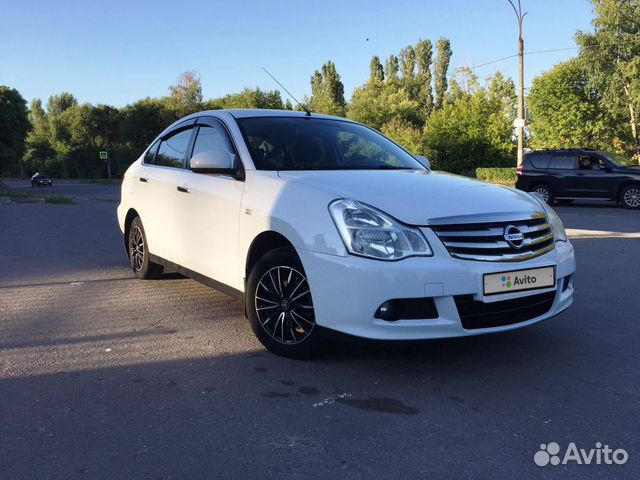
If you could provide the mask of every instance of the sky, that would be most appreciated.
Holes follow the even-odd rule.
[[[292,0],[186,0],[176,1],[152,0],[70,1],[0,0],[0,84],[16,88],[29,101],[64,91],[72,92],[79,101],[123,106],[144,97],[165,96],[182,72],[193,69],[201,75],[204,98],[214,98],[250,87],[272,90],[279,87],[261,70],[264,66],[299,99],[310,93],[309,81],[312,73],[328,60],[334,61],[343,82],[348,101],[354,88],[368,80],[370,56],[377,55],[383,59],[421,38],[435,41],[442,36],[450,38],[453,52],[451,68],[479,65],[517,53],[517,26],[515,14],[506,0],[318,0],[314,1]],[[524,22],[525,52],[568,48],[558,52],[528,54],[525,58],[525,87],[529,86],[532,78],[549,69],[556,63],[576,55],[575,30],[591,31],[592,8],[589,0],[522,0],[523,10],[528,12]],[[481,78],[500,70],[517,80],[518,61],[515,57],[474,69]]]

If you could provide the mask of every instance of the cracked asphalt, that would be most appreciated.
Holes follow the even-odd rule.
[[[238,301],[173,273],[154,281],[137,281],[130,273],[115,215],[119,186],[56,182],[50,193],[74,197],[78,205],[24,204],[0,206],[0,479],[136,478],[144,479],[255,478],[388,478],[637,478],[640,474],[640,330],[639,326],[640,212],[586,203],[558,209],[574,239],[578,262],[575,303],[566,313],[534,327],[498,335],[400,345],[336,345],[326,356],[312,361],[293,361],[268,354],[254,338]],[[554,441],[565,447],[570,441],[588,450],[598,442],[628,451],[629,459],[625,465],[566,465],[539,467],[532,461],[541,444]],[[25,188],[21,182],[9,182],[13,188]]]

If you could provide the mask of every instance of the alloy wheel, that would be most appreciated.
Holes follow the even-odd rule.
[[[547,203],[549,202],[550,194],[548,189],[544,187],[539,187],[534,191]]]
[[[276,266],[264,273],[258,283],[255,294],[255,308],[261,327],[275,340],[284,344],[293,344],[301,342],[306,339],[315,326],[315,316],[309,284],[304,275],[294,268],[287,266]]]
[[[141,230],[139,226],[135,225],[132,229],[129,240],[129,245],[131,262],[133,267],[134,271],[138,272],[142,270],[144,263],[144,256],[145,252],[144,243],[144,238]]]
[[[623,200],[625,204],[631,207],[636,208],[640,206],[640,188],[634,188],[630,188],[625,191]]]

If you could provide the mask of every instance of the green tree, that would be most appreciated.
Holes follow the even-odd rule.
[[[594,6],[595,17],[593,21],[594,33],[578,32],[576,38],[581,48],[580,56],[588,70],[590,82],[602,95],[600,105],[608,111],[613,118],[626,120],[628,127],[628,137],[636,159],[640,163],[640,6],[640,0],[591,0]]]
[[[170,104],[176,119],[200,111],[202,107],[203,96],[200,76],[194,71],[185,71],[178,79],[176,84],[169,87],[170,93]]]
[[[17,90],[4,86],[0,86],[0,173],[6,174],[17,173],[23,176],[22,165],[22,159],[25,149],[25,140],[29,129],[28,114],[25,100]]]
[[[580,61],[574,59],[554,66],[553,69],[533,79],[527,100],[530,116],[531,146],[535,148],[604,148],[612,141],[607,127],[612,121],[600,107],[600,98],[589,82],[587,74]]]
[[[415,154],[422,154],[423,150],[422,133],[421,129],[410,122],[404,119],[400,116],[395,116],[383,125],[381,132],[408,150]]]
[[[55,153],[52,147],[50,139],[51,135],[48,117],[42,105],[42,101],[36,98],[32,101],[29,113],[29,121],[31,128],[26,138],[26,151],[24,157],[25,168],[32,173],[36,171],[45,169],[45,162],[49,161],[54,158]]]
[[[475,76],[469,70],[460,72],[452,81],[451,90],[444,99],[441,109],[434,110],[424,129],[424,151],[432,158],[437,169],[473,176],[477,167],[509,166],[513,164],[515,148],[512,136],[512,125],[515,102],[515,89],[513,83],[500,75],[488,78],[487,86],[481,86]]]
[[[309,104],[311,110],[320,113],[345,117],[346,109],[346,102],[344,96],[344,86],[333,62],[328,60],[322,67],[320,71],[315,71],[311,79],[311,97]]]
[[[452,54],[450,40],[442,37],[437,40],[436,47],[436,60],[434,66],[435,98],[435,108],[438,109],[442,107],[443,101],[448,87],[447,74]]]
[[[432,44],[430,40],[419,40],[416,45],[415,49],[417,61],[417,73],[416,77],[417,91],[417,96],[420,107],[424,110],[425,117],[429,116],[433,110],[434,102],[432,84],[432,76],[431,72],[432,58]]]
[[[400,69],[402,76],[402,85],[406,90],[411,100],[416,100],[418,96],[418,89],[417,89],[415,73],[416,67],[416,53],[414,48],[410,45],[401,50],[398,58],[399,60]]]
[[[398,81],[399,77],[398,75],[399,71],[399,64],[398,57],[394,55],[390,55],[385,64],[384,73],[385,81],[394,83]]]
[[[384,69],[379,57],[377,56],[373,56],[370,63],[370,81],[377,81],[381,82],[384,81]]]
[[[282,100],[281,93],[277,90],[269,91],[265,91],[258,88],[253,89],[249,88],[245,88],[242,92],[227,95],[217,99],[210,100],[204,103],[204,109],[223,109],[242,108],[265,109],[286,109],[286,105]]]

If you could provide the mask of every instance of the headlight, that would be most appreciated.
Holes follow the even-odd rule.
[[[557,213],[536,193],[532,191],[531,195],[538,201],[545,211],[548,220],[552,228],[554,236],[555,241],[568,241],[565,229],[561,219]]]
[[[403,225],[388,215],[372,207],[353,200],[339,199],[329,204],[329,209],[340,234],[349,252],[353,254],[383,260],[396,260],[411,256],[431,256],[432,252],[426,240],[419,229]]]

